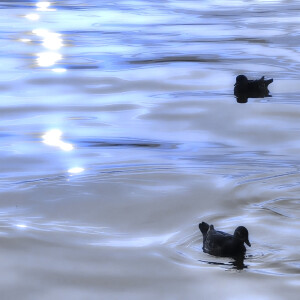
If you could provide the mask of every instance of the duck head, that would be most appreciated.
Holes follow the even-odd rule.
[[[244,75],[239,75],[236,77],[236,81],[235,85],[240,84],[238,85],[243,85],[248,83],[248,80],[246,76]]]
[[[248,235],[248,231],[244,226],[240,226],[236,228],[234,233],[234,237],[242,241],[243,242],[244,242],[250,247],[251,247],[251,243],[249,241],[248,237],[249,233]]]

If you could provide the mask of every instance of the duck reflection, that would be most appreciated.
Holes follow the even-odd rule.
[[[238,75],[236,78],[236,82],[234,86],[234,94],[236,97],[236,101],[239,103],[246,103],[248,102],[248,98],[257,98],[272,97],[268,89],[268,85],[272,83],[274,79],[271,79],[265,80],[263,75],[260,79],[256,80],[248,80],[248,78],[244,75]]]
[[[240,270],[247,269],[248,267],[248,265],[245,265],[244,262],[245,257],[240,257],[226,263],[213,261],[208,261],[198,260],[200,261],[211,265],[215,265],[227,267],[225,268],[229,270],[231,269],[236,270]]]

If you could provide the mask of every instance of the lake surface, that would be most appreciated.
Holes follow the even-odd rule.
[[[51,2],[1,0],[0,79],[0,165],[0,233],[1,299],[280,299],[298,299],[300,283],[300,221],[299,202],[300,180],[300,17],[299,1],[150,1],[103,1],[71,0]],[[230,258],[219,258],[202,253],[202,238],[197,225],[202,221],[213,223],[217,229],[232,232],[239,224],[248,227],[251,244],[242,267],[235,266]],[[238,103],[233,95],[233,85],[238,74],[245,74],[250,78],[275,78],[269,89],[273,97],[250,99],[244,104]]]

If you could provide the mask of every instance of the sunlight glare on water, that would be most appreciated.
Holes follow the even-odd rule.
[[[59,147],[61,149],[65,151],[70,151],[74,148],[72,144],[64,142],[61,138],[63,133],[62,132],[61,130],[57,129],[52,129],[48,131],[42,136],[43,142],[45,144],[51,146]]]
[[[32,13],[25,15],[25,19],[26,17],[27,19],[32,21],[36,21],[40,19],[40,15],[35,13]]]
[[[56,11],[54,10],[56,9],[50,8],[51,4],[50,2],[42,1],[36,3],[37,9],[37,11]]]

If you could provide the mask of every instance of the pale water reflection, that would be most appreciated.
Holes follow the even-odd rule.
[[[56,50],[60,49],[63,45],[63,40],[62,42],[61,34],[49,31],[45,29],[35,29],[31,32],[34,34],[42,38],[43,42],[42,45],[46,48],[52,50]]]
[[[1,18],[0,135],[0,227],[1,247],[0,264],[3,275],[0,281],[1,295],[3,299],[229,299],[298,299],[300,280],[299,232],[300,228],[299,197],[300,174],[299,165],[300,99],[299,76],[299,3],[295,1],[168,1],[136,0],[104,1],[66,0],[53,2],[29,1],[0,1]],[[197,225],[204,220],[227,232],[232,232],[239,225],[245,225],[250,232],[252,247],[248,249],[244,265],[235,265],[231,259],[211,256],[202,252],[202,238]],[[269,90],[273,97],[248,99],[245,105],[237,104],[233,94],[235,79],[240,73],[252,78],[275,78]]]
[[[62,55],[58,53],[54,52],[43,52],[37,54],[38,58],[37,59],[37,64],[42,67],[49,67],[55,64],[60,60],[62,59]]]
[[[41,1],[39,2],[36,3],[37,9],[37,11],[54,11],[57,9],[51,8],[51,2]]]
[[[80,167],[75,167],[71,168],[67,171],[72,174],[76,174],[80,173],[84,171],[84,168]]]
[[[40,19],[40,15],[34,13],[30,13],[30,14],[25,15],[25,19],[26,17],[27,19],[32,21],[36,21]]]
[[[48,131],[42,136],[43,142],[43,143],[47,145],[59,147],[62,150],[66,151],[70,151],[74,149],[73,145],[69,143],[62,141],[62,131],[58,129],[52,129]]]

